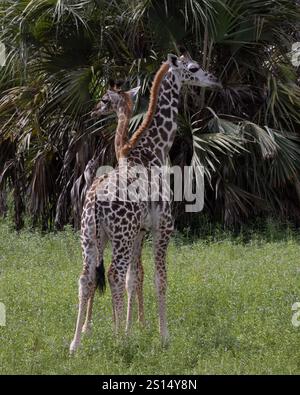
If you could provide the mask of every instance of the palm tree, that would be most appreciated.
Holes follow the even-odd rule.
[[[6,66],[0,69],[0,191],[12,191],[13,195],[16,228],[22,228],[22,215],[29,212],[33,224],[48,230],[55,224],[59,228],[70,221],[77,229],[85,191],[100,163],[114,163],[113,138],[115,127],[115,118],[102,119],[95,123],[90,120],[89,113],[98,97],[104,92],[110,77],[124,78],[129,87],[138,83],[142,86],[130,130],[137,128],[145,112],[153,75],[168,52],[178,52],[181,44],[207,69],[211,70],[223,80],[224,88],[220,93],[194,88],[182,93],[178,135],[170,154],[172,164],[203,165],[206,177],[205,208],[211,219],[235,226],[253,217],[272,214],[299,221],[299,187],[300,149],[299,145],[300,103],[299,71],[292,63],[289,55],[292,45],[297,39],[300,16],[300,8],[295,0],[144,0],[140,1],[130,0],[21,0],[17,2],[8,0],[0,3],[1,41],[6,44],[7,58]],[[178,225],[186,226],[192,219],[178,206]]]

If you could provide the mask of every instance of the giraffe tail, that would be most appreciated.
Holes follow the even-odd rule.
[[[96,266],[96,285],[99,290],[100,294],[102,294],[104,293],[106,288],[105,273],[104,262],[102,258],[98,266]]]
[[[99,257],[99,251],[96,245],[95,240],[97,239],[96,218],[95,219],[96,213],[96,201],[97,189],[105,177],[102,177],[96,180],[95,180],[91,187],[90,191],[91,213],[91,217],[92,221],[90,222],[92,235],[91,240],[90,240],[94,246],[96,250],[96,254],[98,262],[95,269],[96,271],[96,286],[99,290],[100,294],[104,293],[106,287],[105,276],[105,271],[103,257],[102,253]]]

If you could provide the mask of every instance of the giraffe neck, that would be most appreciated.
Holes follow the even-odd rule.
[[[136,148],[150,148],[152,152],[154,152],[162,164],[166,163],[167,157],[175,137],[177,126],[178,103],[181,84],[177,75],[169,70],[166,74],[161,84],[155,113],[153,119],[148,128],[143,134]]]
[[[117,111],[118,122],[115,137],[115,151],[117,159],[119,160],[120,155],[120,151],[128,141],[128,135],[129,125],[130,119],[132,115],[132,110],[131,106],[121,106]]]

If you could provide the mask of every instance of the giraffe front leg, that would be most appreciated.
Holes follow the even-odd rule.
[[[158,231],[155,235],[154,253],[155,257],[155,283],[158,302],[159,320],[159,330],[162,340],[163,344],[167,344],[169,339],[169,335],[167,326],[166,309],[166,300],[167,280],[166,261],[166,257],[167,249],[170,238],[173,229],[164,229]]]
[[[91,292],[91,295],[87,303],[87,309],[86,318],[82,328],[82,333],[86,335],[87,336],[91,335],[92,329],[92,311],[94,298],[96,287],[94,286]]]
[[[126,323],[126,334],[129,334],[131,328],[132,322],[132,318],[134,302],[135,296],[137,296],[138,304],[138,316],[140,322],[144,323],[144,317],[143,294],[143,280],[144,274],[141,259],[142,244],[145,233],[146,232],[142,231],[136,236],[136,238],[133,245],[132,260],[127,272],[126,281],[126,287],[128,298],[127,316]]]
[[[125,282],[126,274],[129,263],[128,261],[125,266],[122,262],[118,262],[118,266],[116,263],[114,259],[113,259],[112,263],[109,268],[108,273],[108,279],[111,290],[112,297],[113,315],[115,333],[118,334],[123,326],[124,320],[124,304]]]
[[[137,292],[138,312],[138,320],[142,327],[145,327],[144,306],[143,289],[144,275],[144,271],[141,258],[141,254],[138,261],[138,271],[137,278],[138,276],[137,288]]]
[[[128,299],[127,310],[126,325],[125,332],[127,336],[130,332],[131,327],[132,323],[132,318],[134,302],[136,293],[137,285],[137,269],[136,262],[134,261],[129,265],[126,277],[126,288]]]
[[[143,286],[144,276],[144,271],[142,263],[142,257],[141,259],[142,252],[143,240],[145,235],[145,231],[141,231],[137,238],[137,239],[134,245],[133,255],[135,264],[135,291],[134,291],[136,295],[138,307],[138,320],[142,327],[145,325],[144,310]],[[128,321],[128,330],[130,324]]]

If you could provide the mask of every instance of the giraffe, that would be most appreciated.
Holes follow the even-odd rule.
[[[176,133],[179,93],[183,84],[214,88],[222,87],[216,77],[201,69],[198,63],[192,60],[188,53],[179,57],[169,54],[166,62],[161,67],[153,80],[148,111],[141,125],[121,150],[119,163],[115,170],[95,181],[87,194],[82,216],[82,229],[83,271],[79,279],[79,308],[74,337],[70,345],[70,352],[74,353],[80,344],[81,332],[84,321],[84,317],[92,292],[97,282],[101,284],[104,276],[103,261],[103,250],[108,239],[112,245],[112,261],[107,274],[112,296],[115,331],[119,332],[123,324],[124,298],[125,288],[128,296],[125,333],[129,333],[131,327],[133,303],[137,287],[137,260],[140,255],[141,243],[147,229],[152,231],[153,239],[155,270],[155,285],[158,303],[159,321],[159,332],[164,345],[169,339],[166,315],[166,291],[167,287],[166,260],[167,249],[173,229],[173,221],[170,201],[145,199],[117,199],[115,194],[111,193],[111,187],[117,186],[118,196],[126,196],[128,184],[137,180],[133,167],[140,165],[149,173],[153,167],[159,168],[164,166]],[[126,167],[127,182],[123,183],[124,169]],[[145,184],[144,189],[148,190],[149,185]]]
[[[91,113],[91,117],[94,118],[104,115],[108,115],[113,113],[117,114],[118,122],[114,141],[116,157],[119,159],[121,150],[128,141],[128,135],[129,123],[133,110],[133,99],[137,94],[140,88],[140,85],[127,91],[122,90],[123,81],[119,81],[109,80],[109,88],[105,94],[104,94]],[[138,316],[138,320],[142,326],[145,325],[144,311],[143,290],[144,271],[141,258],[141,255],[138,260],[137,269],[138,284],[137,287]],[[83,327],[84,328],[83,332],[90,332],[91,328],[92,307],[93,299],[91,299],[91,303],[88,304],[87,319]]]
[[[91,116],[92,118],[101,116],[102,115],[108,115],[114,113],[116,113],[118,119],[118,123],[115,135],[115,139],[114,143],[115,149],[115,153],[118,160],[123,146],[127,143],[128,137],[129,122],[132,115],[133,109],[133,99],[137,94],[140,88],[140,85],[128,91],[123,91],[121,88],[123,81],[118,81],[110,80],[109,83],[110,87],[92,111]]]

